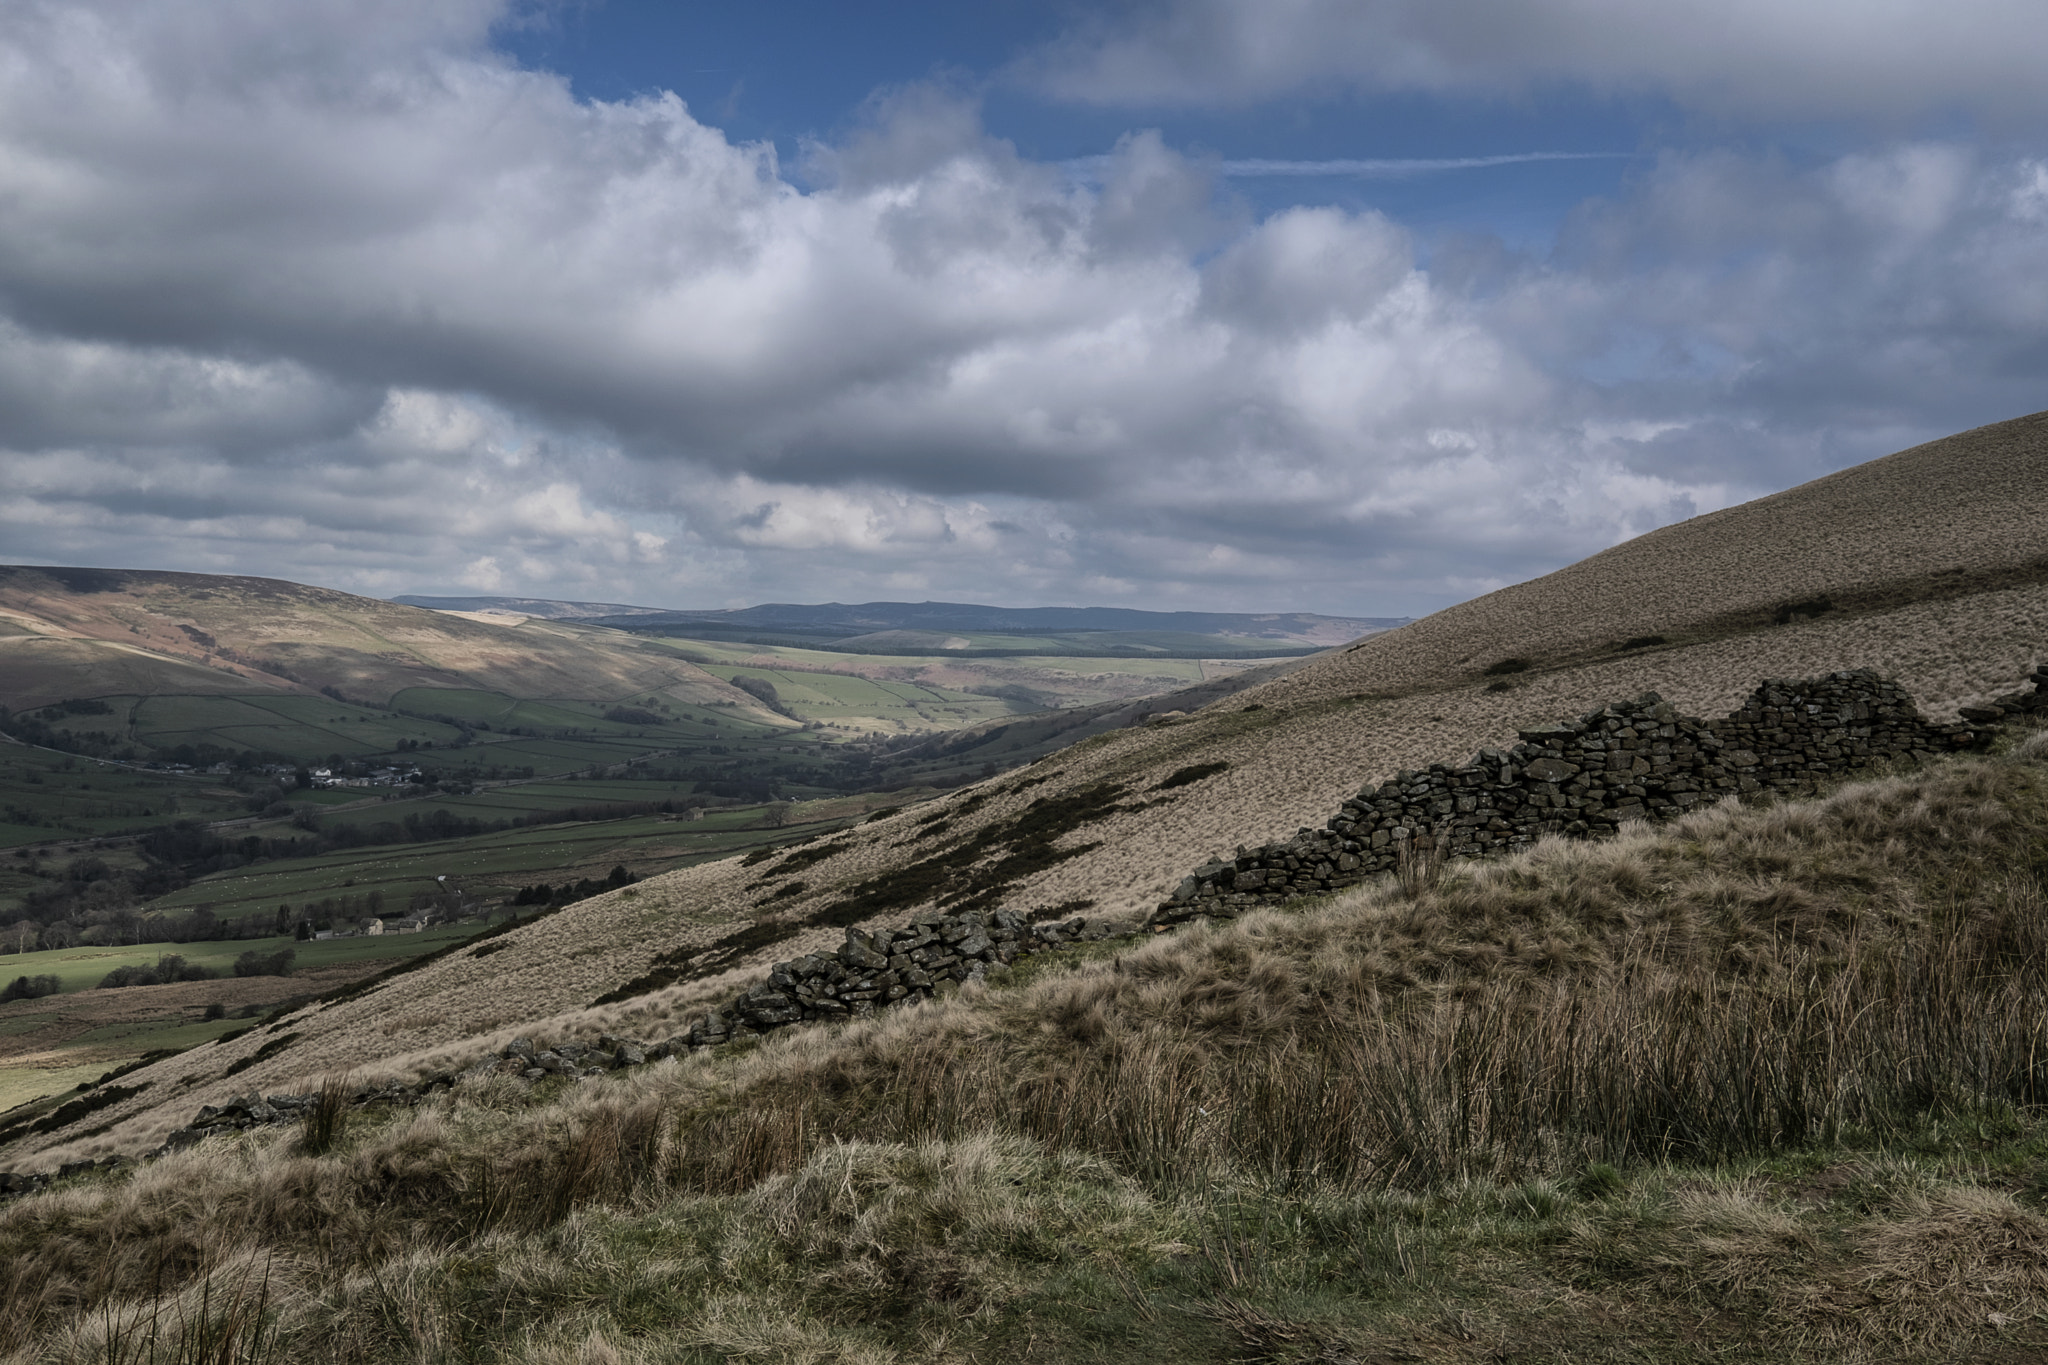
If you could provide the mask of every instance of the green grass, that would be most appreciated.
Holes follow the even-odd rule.
[[[109,1024],[74,1035],[69,1041],[68,1047],[101,1049],[116,1048],[139,1056],[146,1052],[161,1050],[180,1050],[211,1041],[224,1033],[249,1026],[246,1019],[223,1018],[215,1020],[160,1019]]]
[[[157,944],[88,946],[0,956],[0,977],[55,975],[62,981],[65,994],[96,988],[107,973],[121,966],[152,965],[164,954],[175,954],[224,976],[231,976],[233,963],[240,954],[253,949],[268,953],[286,945],[295,949],[295,970],[311,970],[345,963],[390,961],[419,955],[480,931],[480,924],[438,926],[416,934],[295,942],[288,937]]]
[[[164,825],[181,818],[218,819],[242,814],[243,796],[213,778],[151,772],[17,745],[0,744],[0,849],[121,833]]]
[[[644,817],[508,830],[463,839],[346,850],[308,858],[279,860],[205,878],[151,903],[156,910],[186,911],[205,906],[222,919],[272,916],[280,903],[297,907],[329,898],[382,892],[386,913],[403,911],[413,895],[437,893],[444,875],[475,899],[491,899],[540,881],[553,885],[586,877],[602,878],[611,866],[622,863],[642,877],[724,857],[767,843],[785,842],[808,831],[837,828],[855,818],[771,830],[762,827],[762,806],[715,809],[696,822]]]
[[[462,736],[458,727],[319,697],[253,695],[249,696],[157,696],[143,699],[132,708],[131,733],[135,740],[161,752],[187,743],[278,754],[298,762],[321,762],[336,754],[351,759],[392,752],[405,741],[446,745]]]
[[[102,1061],[75,1065],[50,1067],[0,1067],[0,1114],[38,1099],[62,1095],[80,1084],[93,1082],[108,1069]]]

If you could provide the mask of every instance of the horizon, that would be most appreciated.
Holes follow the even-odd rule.
[[[784,0],[722,12],[637,0],[317,0],[313,4],[30,0],[0,41],[17,79],[0,96],[0,366],[0,558],[58,568],[137,560],[159,570],[285,578],[362,594],[704,602],[703,610],[840,597],[1412,618],[1551,571],[1644,533],[2048,403],[2048,100],[2026,57],[2048,40],[2048,16],[1994,0],[1896,5],[1879,20],[1836,2],[1712,14],[1560,0],[1314,0],[1279,11],[1244,0],[1134,0],[1094,12],[1052,3],[842,5]]]

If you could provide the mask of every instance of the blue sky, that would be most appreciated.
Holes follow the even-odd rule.
[[[878,94],[923,83],[938,83],[978,102],[985,128],[1034,162],[1083,162],[1106,154],[1134,127],[1157,127],[1173,147],[1224,162],[1301,162],[1317,171],[1231,174],[1223,188],[1258,213],[1306,203],[1385,212],[1427,230],[1490,233],[1531,248],[1546,245],[1564,213],[1590,196],[1616,193],[1632,169],[1686,130],[1682,112],[1655,98],[1597,96],[1577,89],[1474,102],[1404,94],[1320,90],[1212,109],[1177,101],[1108,106],[1049,98],[1014,68],[1021,57],[1067,33],[1084,7],[1006,0],[984,3],[823,3],[807,0],[721,5],[612,0],[549,10],[498,30],[497,44],[521,63],[562,73],[584,99],[619,100],[670,90],[735,139],[770,142],[799,179],[805,145],[844,136]],[[1434,161],[1487,159],[1534,153],[1567,153],[1579,158],[1458,170],[1429,167]],[[1414,162],[1346,172],[1344,162]]]
[[[1118,0],[1114,3],[658,4],[639,0],[13,0],[0,37],[0,560],[269,574],[378,594],[459,590],[679,605],[893,598],[1416,614],[1565,564],[1630,536],[1956,430],[2048,407],[2048,97],[2036,70],[2048,14],[2035,0],[1732,0],[1711,9],[1619,0]]]

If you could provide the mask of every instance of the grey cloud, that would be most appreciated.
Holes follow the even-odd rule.
[[[23,209],[0,220],[0,531],[13,556],[279,573],[373,591],[468,586],[665,603],[913,594],[1415,612],[1602,548],[1620,538],[1939,433],[2037,407],[2048,309],[2048,166],[1939,144],[1893,146],[1806,169],[1737,155],[1666,159],[1613,201],[1585,206],[1547,260],[1480,242],[1433,254],[1380,214],[1302,208],[1251,221],[1213,194],[1218,167],[1133,133],[1085,184],[986,135],[968,103],[943,90],[898,91],[841,145],[811,149],[809,189],[785,181],[769,149],[734,145],[671,99],[578,104],[555,78],[511,69],[480,45],[489,9],[427,7],[407,37],[351,39],[337,6],[309,11],[312,38],[243,33],[213,71],[199,46],[136,10],[74,4],[0,33],[19,80],[0,82],[0,193]],[[299,15],[243,0],[236,22],[289,30]]]
[[[342,436],[370,418],[382,401],[382,393],[333,382],[288,362],[204,357],[169,348],[140,348],[38,335],[0,319],[0,447],[29,450],[78,445],[203,447],[237,460],[284,445]]]
[[[1189,0],[1127,0],[1021,64],[1017,75],[1057,97],[1115,105],[1228,104],[1337,88],[1500,96],[1569,82],[1603,93],[1657,92],[1693,108],[1742,119],[1787,115],[1886,118],[1964,110],[1992,118],[2036,118],[2048,104],[2037,70],[2039,53],[2048,45],[2048,11],[2028,0],[1952,0],[1873,7],[1858,0],[1734,0],[1716,5],[1642,3],[1638,0]]]

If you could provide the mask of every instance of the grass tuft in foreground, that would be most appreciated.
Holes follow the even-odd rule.
[[[0,1347],[23,1361],[121,1358],[93,1322],[132,1323],[245,1265],[269,1266],[261,1329],[305,1361],[359,1360],[1696,1360],[2032,1358],[2048,1338],[2048,741],[1767,809],[1720,808],[1602,845],[1547,844],[1526,856],[1117,949],[944,1004],[552,1091],[495,1080],[357,1126],[324,1157],[269,1135],[202,1145],[119,1180],[93,1176],[0,1210]]]

